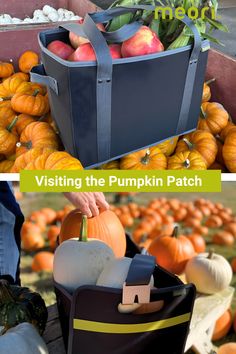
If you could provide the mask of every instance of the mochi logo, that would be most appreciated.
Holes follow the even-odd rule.
[[[155,9],[155,19],[159,19],[160,17],[163,19],[171,19],[175,18],[179,20],[181,20],[187,15],[190,19],[195,20],[199,18],[204,19],[206,18],[206,13],[210,11],[212,20],[216,20],[220,19],[220,17],[216,15],[216,11],[212,6],[211,8],[206,6],[199,10],[198,8],[194,6],[190,7],[187,11],[182,7],[170,8],[172,7],[165,7],[157,6]]]

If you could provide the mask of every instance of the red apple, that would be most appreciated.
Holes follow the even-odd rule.
[[[136,34],[127,40],[123,42],[121,48],[121,52],[123,57],[129,57],[145,55],[160,52],[164,50],[164,47],[162,43],[154,31],[152,31],[149,27],[145,26],[141,26],[141,27]]]
[[[96,61],[96,55],[92,46],[90,43],[86,43],[81,45],[69,56],[68,60],[73,61]],[[111,44],[109,47],[110,53],[113,59],[121,58],[121,48],[119,44]]]
[[[59,40],[54,40],[56,41],[52,41],[47,47],[48,51],[49,50],[56,55],[61,58],[65,60],[67,60],[70,55],[74,52],[73,48],[69,45]]]
[[[89,43],[89,40],[80,36],[79,36],[72,32],[70,32],[69,35],[70,42],[73,48],[77,48],[81,45],[87,43]],[[99,23],[95,26],[97,26],[99,30],[104,31],[105,31],[105,27],[100,23]],[[83,24],[84,20],[85,19],[81,19],[76,23]]]

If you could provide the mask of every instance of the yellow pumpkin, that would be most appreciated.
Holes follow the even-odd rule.
[[[120,167],[121,169],[142,170],[162,170],[166,169],[167,165],[167,159],[166,157],[161,150],[157,147],[149,147],[151,148],[141,150],[122,157],[120,161]]]
[[[171,170],[183,170],[187,169],[192,170],[206,170],[207,166],[205,161],[203,157],[196,151],[183,151],[185,152],[180,152],[175,154],[168,158],[168,169]]]

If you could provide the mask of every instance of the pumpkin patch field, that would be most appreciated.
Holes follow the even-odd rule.
[[[229,286],[236,287],[236,207],[234,195],[235,183],[223,183],[222,193],[207,194],[195,193],[180,194],[176,193],[138,193],[131,195],[125,193],[118,196],[113,193],[107,193],[106,198],[110,205],[109,215],[103,215],[101,219],[88,221],[88,237],[92,237],[95,229],[97,234],[102,233],[99,229],[104,230],[102,223],[110,224],[106,238],[109,232],[113,235],[113,242],[111,236],[103,242],[108,242],[114,254],[108,253],[112,260],[115,254],[122,258],[125,252],[124,235],[124,229],[140,249],[145,248],[148,252],[156,257],[160,265],[179,276],[184,281],[194,282],[200,294],[213,294]],[[25,221],[22,231],[22,242],[21,273],[22,285],[27,286],[41,294],[47,305],[56,303],[52,280],[53,262],[56,247],[66,244],[66,238],[77,235],[82,219],[73,206],[69,204],[62,194],[52,193],[17,193],[18,201],[25,216]],[[236,321],[236,293],[230,307],[226,313],[217,320],[212,342],[217,346],[228,342],[236,341],[235,325]],[[58,268],[54,275],[57,279],[66,285],[69,279],[63,278],[63,272],[60,266],[63,255],[58,253],[56,261]],[[101,273],[99,282],[104,285],[107,280],[107,276]],[[115,279],[114,273],[120,268],[114,263],[112,280]],[[67,253],[69,248],[74,249],[74,245],[67,244]],[[78,281],[73,276],[72,285]],[[117,216],[124,228],[116,221]],[[74,221],[78,219],[79,223]]]

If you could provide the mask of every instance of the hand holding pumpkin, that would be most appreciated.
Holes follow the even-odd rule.
[[[107,210],[109,209],[109,205],[107,202],[103,193],[97,192],[93,193],[93,192],[72,192],[68,193],[64,193],[64,194],[69,201],[85,215],[88,217],[98,216],[99,214],[99,209],[103,210]]]

